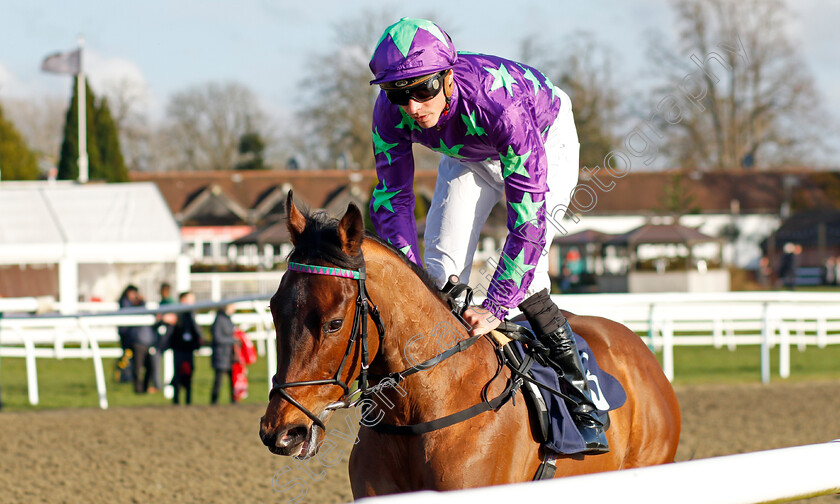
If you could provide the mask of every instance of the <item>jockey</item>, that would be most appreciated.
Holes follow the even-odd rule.
[[[548,250],[556,230],[555,217],[562,219],[578,179],[579,144],[569,97],[538,70],[516,62],[489,55],[456,52],[449,36],[431,20],[404,18],[385,30],[368,64],[381,90],[374,109],[372,134],[378,182],[371,199],[370,214],[377,233],[401,250],[411,260],[421,266],[414,211],[412,143],[419,143],[443,154],[425,229],[425,268],[442,286],[452,273],[467,284],[480,232],[493,206],[505,196],[508,232],[499,263],[489,283],[482,306],[470,306],[462,316],[472,327],[471,335],[484,334],[496,328],[511,308],[519,306],[542,343],[550,349],[547,357],[561,378],[573,386],[571,412],[587,446],[587,454],[609,451],[603,425],[596,411],[569,323],[549,297]]]

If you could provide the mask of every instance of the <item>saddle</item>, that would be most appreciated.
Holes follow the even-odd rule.
[[[544,459],[541,470],[559,454],[568,455],[585,451],[585,445],[566,405],[568,398],[565,392],[565,384],[560,381],[555,370],[540,361],[545,348],[535,337],[526,321],[516,323],[505,320],[491,333],[497,344],[497,353],[511,372],[515,390],[521,389],[533,421],[534,433],[543,448]],[[606,431],[609,427],[609,411],[620,407],[626,400],[626,394],[620,383],[612,376],[600,369],[593,353],[585,341],[575,333],[576,344],[589,380],[594,402],[599,411]],[[461,317],[461,313],[472,304],[472,293],[469,287],[457,282],[457,277],[452,276],[441,291],[456,318],[468,327]],[[463,301],[458,300],[461,295],[465,295]],[[536,479],[541,479],[539,470]],[[548,474],[542,477],[552,477]]]

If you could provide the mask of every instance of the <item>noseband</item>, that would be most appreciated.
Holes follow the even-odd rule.
[[[379,344],[381,348],[385,334],[385,330],[377,306],[372,303],[365,285],[366,274],[364,264],[357,270],[351,270],[332,267],[311,265],[289,262],[288,271],[339,277],[357,280],[358,286],[358,292],[351,334],[343,357],[335,376],[330,379],[312,380],[286,383],[280,384],[276,374],[272,378],[272,389],[269,394],[269,401],[274,394],[278,394],[285,400],[300,410],[318,426],[322,429],[326,430],[324,423],[320,418],[289,395],[285,389],[294,387],[309,386],[334,385],[341,387],[345,393],[338,407],[348,407],[352,406],[350,387],[340,378],[355,344],[359,341],[361,357],[361,369],[359,377],[359,389],[360,397],[366,397],[368,390],[368,371],[369,365],[368,340],[368,317],[372,318],[379,334]]]

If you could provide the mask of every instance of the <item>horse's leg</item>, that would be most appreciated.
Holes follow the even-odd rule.
[[[406,450],[398,446],[403,440],[393,436],[386,436],[380,435],[366,428],[360,427],[358,435],[358,441],[351,451],[348,467],[352,492],[355,499],[370,496],[390,494],[413,490],[408,479],[408,472],[404,466],[405,460],[398,455]]]

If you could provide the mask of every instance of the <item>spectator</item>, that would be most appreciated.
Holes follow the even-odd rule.
[[[154,370],[153,376],[154,386],[147,390],[152,393],[162,388],[161,373],[161,357],[164,351],[168,348],[173,328],[177,320],[177,314],[173,313],[163,313],[157,315],[155,328],[156,336],[156,344],[150,350],[152,357],[152,366]],[[159,308],[175,302],[171,295],[171,287],[169,283],[161,283],[159,292],[160,296]]]
[[[119,299],[119,305],[120,309],[131,308],[138,306],[139,293],[138,288],[132,284],[126,286]],[[131,326],[120,326],[118,330],[121,346],[124,351],[131,349],[135,328]]]
[[[174,392],[173,403],[179,404],[180,388],[185,388],[185,404],[191,404],[192,377],[194,369],[194,353],[202,344],[201,331],[196,323],[192,312],[182,312],[178,314],[177,321],[173,328],[169,346],[173,350],[175,371],[173,379]],[[195,304],[195,297],[190,291],[182,293],[179,297],[180,304],[185,305]]]
[[[779,276],[782,281],[785,288],[792,290],[795,283],[796,260],[795,255],[796,249],[796,245],[792,243],[786,243],[784,247],[779,270]]]
[[[153,362],[153,356],[156,355],[155,346],[158,340],[154,326],[137,326],[132,328],[133,330],[132,346],[133,354],[132,360],[133,378],[135,393],[139,394],[157,390],[153,385],[150,389],[150,383],[156,374],[157,368]],[[136,301],[138,307],[144,307],[145,303],[144,298],[138,293]],[[143,379],[141,382],[141,373],[145,370]]]
[[[217,404],[220,390],[224,376],[226,375],[230,384],[231,403],[235,403],[232,369],[234,362],[239,360],[238,340],[234,336],[234,324],[230,317],[235,311],[235,305],[228,305],[218,311],[211,329],[212,339],[212,366],[215,371],[215,379],[211,397],[211,404]]]
[[[836,285],[836,280],[835,273],[836,275],[835,262],[835,258],[831,255],[826,261],[825,265],[824,280],[824,285]]]
[[[160,286],[159,294],[161,299],[159,304],[162,305],[169,304],[173,304],[174,300],[171,293],[171,286],[168,282],[163,282]]]
[[[115,376],[117,381],[122,382],[132,382],[134,379],[133,372],[134,368],[133,355],[133,346],[137,327],[133,326],[121,326],[117,328],[123,355],[117,362]],[[119,306],[121,310],[136,307],[140,298],[139,291],[135,285],[131,284],[126,286],[119,299]]]
[[[772,270],[769,257],[764,254],[760,259],[758,267],[756,273],[758,283],[761,287],[766,289],[772,287]]]

